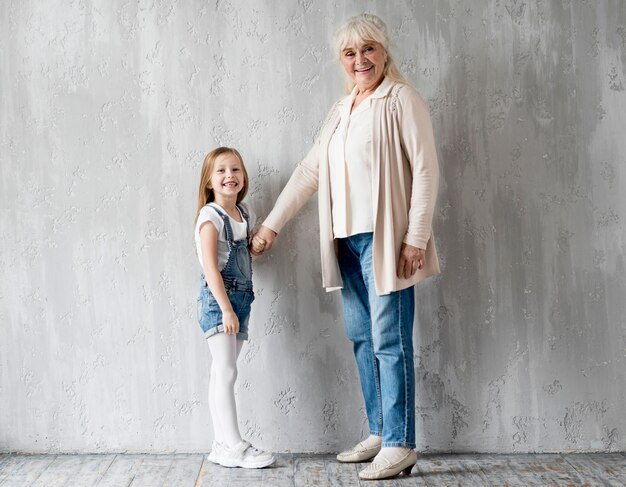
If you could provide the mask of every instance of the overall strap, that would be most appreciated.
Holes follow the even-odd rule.
[[[250,217],[244,206],[239,203],[236,205],[240,212],[243,216],[246,223],[247,238],[249,241],[250,237]]]
[[[224,227],[227,241],[230,247],[234,241],[234,237],[231,225],[229,219],[228,215],[223,212],[215,206],[209,205],[213,210],[215,210],[222,219],[224,223]]]

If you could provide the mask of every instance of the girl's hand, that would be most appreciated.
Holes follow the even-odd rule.
[[[262,254],[262,253],[270,250],[277,235],[277,233],[267,227],[262,225],[256,233],[253,240],[254,245],[254,240],[260,243],[261,241],[265,241],[262,251],[257,251],[253,245],[251,249],[252,254],[257,256]]]
[[[264,250],[266,245],[266,240],[262,237],[258,235],[254,234],[256,235],[252,238],[251,249],[255,255],[261,254]]]
[[[418,269],[422,269],[425,261],[425,250],[403,243],[401,250],[397,268],[397,277],[407,279],[414,275]]]
[[[239,321],[237,315],[231,310],[222,313],[223,317],[223,324],[225,334],[235,334],[239,332]]]

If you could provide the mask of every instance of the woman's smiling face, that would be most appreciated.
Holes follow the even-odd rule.
[[[387,56],[385,50],[381,44],[373,41],[369,41],[362,44],[356,45],[348,45],[343,48],[341,52],[341,62],[346,72],[357,86],[361,93],[365,91],[373,89],[378,86],[383,76]]]

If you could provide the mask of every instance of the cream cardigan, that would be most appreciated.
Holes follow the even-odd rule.
[[[440,271],[432,230],[432,220],[437,195],[439,174],[437,157],[429,112],[425,103],[417,91],[407,84],[397,83],[385,78],[372,97],[371,111],[373,116],[372,153],[372,194],[374,230],[373,235],[373,255],[376,292],[380,295],[407,288]],[[319,191],[318,199],[322,274],[322,285],[329,291],[340,289],[342,285],[333,236],[328,158],[328,148],[330,139],[340,120],[339,107],[353,100],[350,94],[339,100],[331,109],[312,148],[293,173],[263,225],[278,233],[315,192]],[[396,277],[396,269],[402,242],[426,250],[425,265],[408,279]]]

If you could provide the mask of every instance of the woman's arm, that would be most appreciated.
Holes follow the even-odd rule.
[[[208,286],[213,296],[217,302],[222,312],[224,331],[228,334],[233,334],[239,332],[239,322],[237,316],[234,312],[232,305],[227,294],[221,274],[218,268],[218,262],[217,258],[218,250],[218,230],[212,222],[208,221],[203,223],[199,230],[200,236],[203,260],[202,265]]]
[[[432,232],[432,219],[438,191],[439,179],[439,170],[435,144],[430,115],[426,104],[416,90],[409,86],[404,86],[400,89],[399,98],[399,119],[401,142],[412,171],[412,185],[407,232],[403,242],[421,249],[425,249]]]

